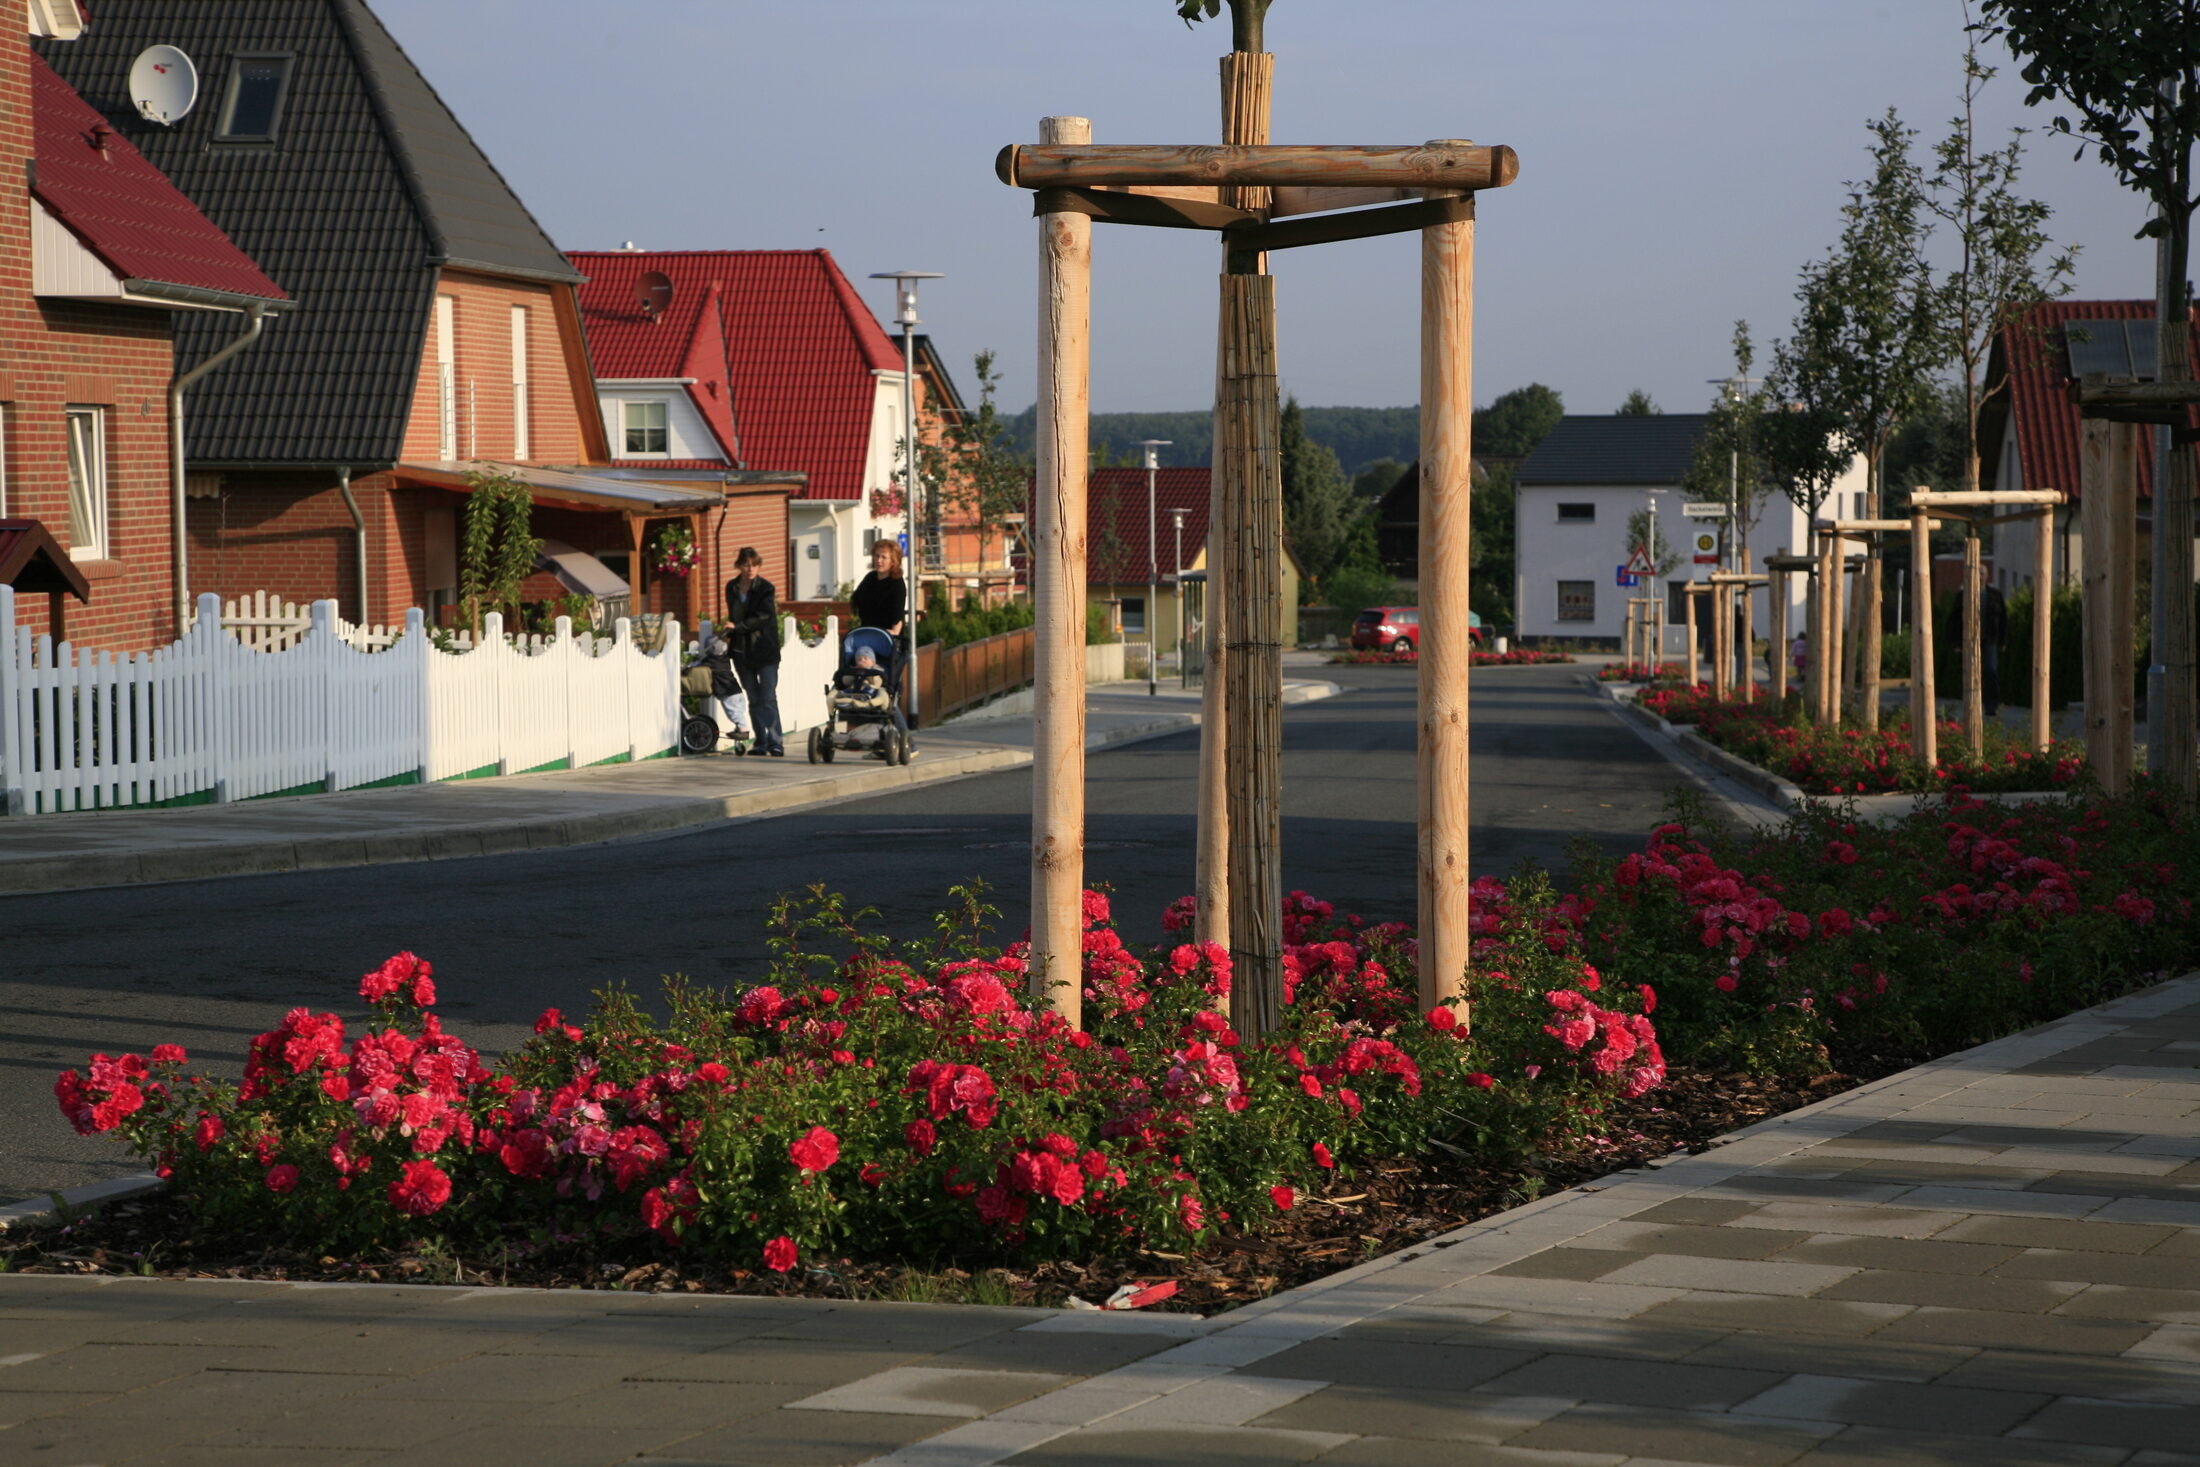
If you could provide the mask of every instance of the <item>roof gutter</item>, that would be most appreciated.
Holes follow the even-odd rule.
[[[247,311],[258,308],[272,314],[279,313],[293,302],[243,293],[140,278],[128,278],[120,281],[123,291],[132,296],[181,305]]]
[[[352,489],[352,469],[341,466],[338,470],[338,485],[341,496],[353,520],[355,537],[354,550],[355,567],[359,591],[358,624],[363,627],[370,624],[369,611],[367,526]]]
[[[169,393],[169,411],[172,539],[171,560],[176,636],[180,640],[186,630],[191,602],[188,578],[184,393],[192,385],[258,340],[264,327],[267,302],[255,302],[247,308],[247,325],[243,332],[201,363],[173,378]]]

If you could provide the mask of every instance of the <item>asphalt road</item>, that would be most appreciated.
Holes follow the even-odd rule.
[[[106,1142],[73,1134],[50,1093],[54,1073],[96,1051],[140,1050],[171,1040],[233,1075],[249,1040],[299,1003],[357,1015],[357,975],[404,947],[433,961],[447,1023],[484,1049],[513,1044],[545,1005],[584,1010],[594,989],[615,983],[650,992],[668,971],[713,984],[742,984],[763,970],[765,917],[776,895],[820,882],[880,911],[880,926],[899,935],[919,935],[950,885],[977,875],[990,884],[1009,938],[1025,931],[1030,776],[1014,770],[679,836],[516,856],[0,899],[0,1202],[137,1169]],[[1475,874],[1507,874],[1526,859],[1563,871],[1568,842],[1583,834],[1618,852],[1634,848],[1661,816],[1665,791],[1686,778],[1582,688],[1579,667],[1486,669],[1473,682],[1473,850]],[[1413,917],[1414,675],[1410,669],[1332,667],[1344,695],[1285,710],[1285,882],[1376,920]],[[1092,756],[1089,767],[1088,882],[1110,884],[1127,940],[1157,940],[1161,909],[1191,888],[1197,735],[1188,733]]]

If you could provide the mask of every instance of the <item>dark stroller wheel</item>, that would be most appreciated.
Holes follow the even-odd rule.
[[[834,761],[837,750],[832,727],[828,724],[820,727],[817,731],[822,761],[829,764]]]
[[[815,764],[821,761],[821,739],[822,729],[814,726],[808,733],[806,750],[808,762]]]
[[[895,736],[894,760],[898,765],[905,766],[910,763],[912,755],[910,734],[906,731],[897,730]]]
[[[696,714],[684,718],[680,730],[680,746],[683,753],[694,755],[706,754],[715,751],[719,737],[717,723],[708,715]]]

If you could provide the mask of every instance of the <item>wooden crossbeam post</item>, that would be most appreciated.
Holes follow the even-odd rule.
[[[1930,522],[1924,508],[1915,509],[1911,522],[1912,571],[1911,575],[1912,627],[1910,710],[1912,748],[1929,769],[1937,766],[1937,701],[1935,691],[1934,615],[1930,555]]]
[[[1787,651],[1789,639],[1787,633],[1790,598],[1789,572],[1784,569],[1772,571],[1768,594],[1769,640],[1771,644],[1769,659],[1770,690],[1776,709],[1784,707],[1787,690],[1788,655]],[[1785,545],[1776,548],[1775,555],[1785,556]]]
[[[1981,614],[1983,577],[1980,542],[1975,526],[1968,526],[1964,542],[1963,595],[1964,726],[1966,741],[1974,759],[1982,756],[1984,737]]]
[[[1691,689],[1699,682],[1697,588],[1692,582],[1684,594],[1686,657],[1686,676]]]
[[[1741,636],[1738,676],[1743,696],[1747,701],[1756,701],[1756,687],[1754,673],[1754,646],[1755,638],[1754,601],[1754,587],[1746,584],[1740,587],[1738,592],[1741,602],[1740,630]]]
[[[1089,388],[1091,220],[1082,214],[1058,213],[1040,219],[1040,285],[1035,502],[1032,576],[1035,607],[1034,750],[1030,982],[1073,1025],[1081,1019],[1082,913],[1085,794],[1085,629]],[[1041,120],[1041,137],[1051,143],[1089,143],[1091,126],[1083,117],[1050,117]]]
[[[1418,774],[1421,808],[1419,879],[1419,981],[1424,1008],[1463,997],[1471,942],[1469,919],[1469,698],[1471,655],[1469,596],[1471,509],[1473,274],[1475,223],[1471,212],[1463,219],[1432,225],[1422,231],[1420,561],[1422,634],[1418,692]],[[1465,143],[1431,142],[1430,150],[1469,147]]]
[[[2032,638],[2032,743],[2035,750],[2044,752],[2052,744],[2052,715],[2050,705],[2050,665],[2055,584],[2053,575],[2054,515],[2052,508],[2043,508],[2036,521],[2034,596]]]
[[[1732,646],[1731,587],[1714,583],[1711,592],[1713,684],[1714,696],[1724,702],[1732,693]]]
[[[2082,423],[2080,508],[2084,545],[2085,719],[2088,763],[2103,791],[2120,796],[2129,790],[2132,767],[2134,643],[2133,572],[2136,452],[2135,426],[2088,418]]]
[[[1883,615],[1881,554],[1878,538],[1873,536],[1865,540],[1866,560],[1863,569],[1858,621],[1859,631],[1857,651],[1859,703],[1863,728],[1876,731],[1880,723],[1881,683],[1880,663]]]

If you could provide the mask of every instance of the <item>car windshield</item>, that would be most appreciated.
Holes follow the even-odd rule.
[[[1358,619],[1359,623],[1365,625],[1379,625],[1383,619],[1383,615],[1380,610],[1372,609],[1361,613]]]

